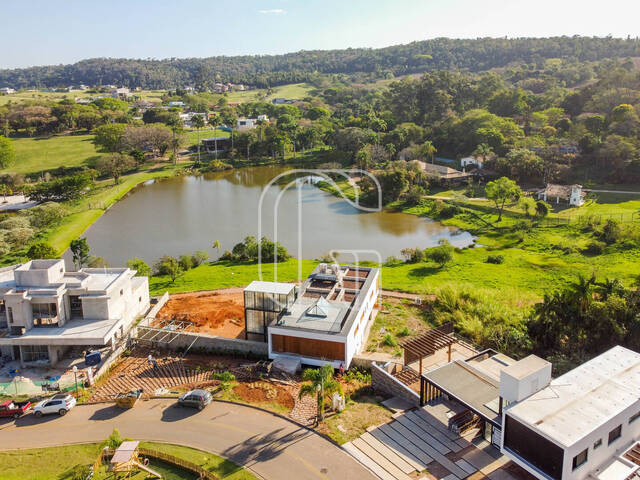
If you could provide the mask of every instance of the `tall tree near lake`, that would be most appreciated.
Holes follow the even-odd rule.
[[[12,142],[10,139],[0,135],[0,168],[6,168],[10,166],[14,163],[15,159],[15,150]]]
[[[217,127],[221,124],[221,120],[219,115],[216,115],[210,119],[209,120],[209,124],[214,126],[214,148],[215,152],[214,153],[216,161],[218,158],[217,135]]]
[[[136,163],[134,159],[127,155],[116,153],[100,158],[96,163],[96,167],[100,174],[109,176],[113,178],[116,185],[119,183],[119,178],[123,173],[136,167]]]
[[[77,269],[81,268],[89,262],[89,254],[90,248],[86,239],[87,238],[78,238],[80,239],[75,239],[70,242],[70,249],[72,253],[72,258],[75,265]]]
[[[191,120],[192,125],[196,128],[197,132],[197,151],[198,155],[197,159],[197,163],[200,164],[201,159],[200,154],[201,145],[200,138],[200,130],[204,127],[205,123],[204,117],[201,115],[194,115]]]
[[[501,177],[500,179],[487,183],[485,190],[486,197],[494,202],[499,213],[497,221],[500,223],[505,204],[509,201],[517,201],[520,197],[522,193],[520,187],[512,180],[506,177]]]
[[[119,123],[114,123],[112,124],[107,124],[97,127],[94,131],[94,139],[93,141],[96,146],[101,147],[104,151],[113,153],[119,151],[123,145],[123,141],[126,125]]]

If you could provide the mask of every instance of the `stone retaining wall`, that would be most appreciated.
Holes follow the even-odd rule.
[[[397,396],[416,406],[420,406],[420,401],[419,394],[392,376],[390,372],[395,368],[406,368],[401,365],[388,362],[381,366],[373,362],[371,366],[372,386],[376,392],[378,392],[393,396]]]

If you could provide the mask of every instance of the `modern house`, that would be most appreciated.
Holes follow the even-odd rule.
[[[427,175],[435,178],[444,183],[451,182],[459,182],[473,176],[472,174],[459,171],[453,168],[441,165],[428,163],[420,161],[419,163],[420,167]]]
[[[366,339],[366,335],[379,292],[379,269],[373,268],[319,264],[300,287],[287,284],[268,282],[253,282],[245,291],[245,325],[247,338],[258,339],[268,342],[268,352],[271,359],[286,358],[298,360],[303,364],[314,365],[332,364],[336,368],[349,366],[354,355],[360,351]]]
[[[270,102],[274,105],[280,105],[293,104],[295,100],[291,100],[286,98],[275,98]]]
[[[547,184],[545,188],[537,191],[537,195],[538,199],[547,202],[559,204],[562,202],[567,203],[572,206],[582,206],[584,203],[585,192],[582,191],[582,185],[575,184],[573,185],[567,185]]]
[[[125,87],[121,87],[117,88],[114,88],[109,91],[110,96],[117,99],[125,100],[129,99],[132,95],[129,88]]]
[[[228,151],[231,146],[231,141],[230,137],[224,137],[220,136],[218,137],[214,137],[203,139],[202,142],[203,149],[207,152],[216,152],[216,147],[218,153],[222,153]]]
[[[8,87],[4,87],[0,88],[0,94],[7,95],[15,93],[16,90],[12,88]]]
[[[464,168],[471,166],[475,166],[479,169],[483,169],[483,161],[482,157],[478,156],[468,156],[461,159],[460,162],[461,167]]]
[[[502,453],[540,480],[622,480],[637,479],[640,471],[640,354],[622,347],[617,346],[546,384],[527,377],[526,372],[520,372],[513,384],[525,389],[508,401],[504,411]],[[513,395],[519,390],[511,389]]]
[[[149,307],[148,277],[135,277],[135,271],[127,268],[84,268],[76,272],[66,272],[63,259],[48,260],[33,260],[23,264],[0,269],[0,353],[21,362],[23,366],[31,363],[55,365],[68,354],[74,355],[74,350],[87,350],[93,348],[114,347],[116,342],[128,332],[136,318],[146,312]]]
[[[257,118],[246,118],[238,119],[236,128],[239,132],[243,132],[254,129],[258,126],[260,122],[266,123],[270,121],[267,115],[258,115]]]

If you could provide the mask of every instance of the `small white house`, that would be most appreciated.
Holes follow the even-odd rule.
[[[242,118],[237,120],[237,125],[236,127],[239,132],[242,132],[254,129],[258,126],[260,122],[266,123],[270,121],[267,115],[258,115],[257,118]]]
[[[475,166],[479,169],[483,169],[483,161],[481,157],[468,156],[463,158],[460,161],[461,167],[464,168],[470,166]]]
[[[573,185],[567,185],[547,184],[545,188],[538,191],[537,194],[539,200],[543,200],[546,202],[560,204],[561,202],[566,203],[572,206],[582,206],[584,203],[585,192],[582,191],[582,185],[575,184]]]
[[[3,87],[1,88],[0,89],[0,94],[7,95],[15,93],[15,89],[8,87]]]

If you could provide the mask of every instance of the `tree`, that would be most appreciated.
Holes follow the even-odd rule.
[[[194,115],[191,120],[192,125],[196,128],[197,132],[197,147],[198,157],[197,162],[199,165],[201,160],[200,155],[200,150],[201,146],[200,137],[200,129],[205,126],[205,121],[203,115]]]
[[[136,167],[136,163],[134,159],[127,155],[116,153],[99,158],[99,159],[96,163],[96,167],[101,175],[109,176],[113,178],[116,185],[119,183],[119,178],[123,173]]]
[[[535,207],[536,215],[540,217],[546,217],[549,213],[551,209],[551,207],[548,203],[543,201],[544,200],[538,200],[536,203]]]
[[[120,151],[123,145],[123,139],[126,127],[126,124],[116,123],[107,124],[97,127],[94,131],[94,137],[93,141],[95,145],[103,149],[103,151],[114,153]]]
[[[326,364],[318,369],[305,369],[302,376],[303,381],[310,382],[301,386],[299,393],[300,399],[306,396],[311,396],[315,395],[317,399],[318,414],[320,421],[324,420],[324,415],[326,398],[335,393],[342,394],[342,388],[340,384],[334,377],[334,367],[330,364]]]
[[[219,116],[217,115],[216,115],[210,119],[209,120],[209,124],[214,126],[214,151],[216,161],[218,157],[217,138],[217,127],[221,124],[221,120]]]
[[[500,222],[506,201],[517,201],[520,197],[522,192],[519,186],[512,180],[506,177],[502,177],[496,181],[488,182],[485,188],[485,194],[489,200],[493,200],[499,212],[499,215],[497,221]]]
[[[15,152],[13,144],[11,140],[3,136],[0,136],[0,168],[6,168],[10,166],[14,163],[15,159]]]
[[[484,143],[480,143],[473,152],[472,155],[477,157],[478,156],[482,158],[483,163],[486,163],[487,157],[491,156],[493,153],[493,149],[488,145]]]
[[[78,238],[80,239],[75,239],[70,242],[70,248],[72,255],[73,261],[77,269],[83,268],[81,267],[87,264],[89,260],[89,254],[90,248],[86,239],[87,238]]]
[[[426,141],[421,145],[420,150],[420,154],[426,158],[431,158],[431,163],[433,164],[434,163],[435,153],[437,153],[437,150],[431,141]]]
[[[27,257],[30,259],[50,259],[57,258],[57,254],[51,245],[45,242],[37,242],[30,246],[27,252]]]
[[[204,250],[197,250],[192,257],[192,262],[194,267],[200,266],[202,264],[206,261],[208,260],[209,256],[208,252]]]
[[[425,253],[427,258],[439,265],[440,268],[442,268],[453,261],[453,257],[454,247],[445,239],[441,239],[438,246],[427,249]]]
[[[158,275],[165,275],[170,277],[172,283],[175,283],[175,280],[184,273],[184,270],[180,263],[180,261],[174,257],[168,256],[164,256],[155,264],[154,269]]]
[[[77,198],[88,189],[92,184],[92,178],[90,172],[86,172],[80,174],[61,178],[46,182],[42,182],[33,187],[28,196],[31,200],[39,202],[52,201],[60,202]]]
[[[218,252],[220,248],[220,242],[219,240],[215,240],[212,245],[212,248],[216,249]]]
[[[132,270],[136,270],[136,276],[150,276],[152,272],[150,266],[140,258],[133,258],[127,261],[127,267]]]

